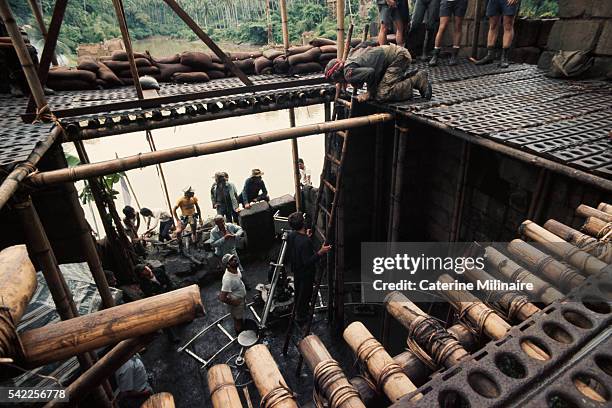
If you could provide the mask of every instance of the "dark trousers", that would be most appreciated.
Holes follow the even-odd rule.
[[[222,206],[218,206],[220,207],[217,207],[217,214],[222,215],[225,217],[226,221],[232,223],[239,224],[239,216],[238,214],[234,209]]]
[[[295,289],[295,320],[300,324],[305,323],[309,316],[310,310],[309,306],[313,291],[314,279],[315,278],[314,273],[307,273],[303,274],[299,274],[294,277]]]
[[[174,224],[172,219],[165,221],[160,221],[159,228],[159,240],[163,242],[171,239],[170,234],[171,229]]]

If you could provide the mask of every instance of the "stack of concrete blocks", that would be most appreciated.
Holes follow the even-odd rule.
[[[591,51],[595,58],[595,64],[590,73],[592,77],[606,76],[611,77],[612,73],[612,0],[559,0],[559,19],[552,28],[547,45],[547,49],[540,58],[538,65],[544,69],[548,69],[553,55],[559,50],[572,51],[576,50]]]

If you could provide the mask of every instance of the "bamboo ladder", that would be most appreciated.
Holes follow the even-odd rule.
[[[335,242],[337,248],[343,248],[343,233],[339,237],[335,237],[335,223],[338,216],[338,209],[341,198],[342,177],[350,130],[346,129],[330,133],[326,138],[325,157],[315,204],[315,210],[312,225],[313,233],[324,243],[330,243]],[[331,258],[334,250],[327,254],[327,260],[325,270],[320,271],[316,276],[313,289],[307,321],[300,334],[299,341],[310,334],[313,319],[323,277],[327,274],[329,284],[328,288],[329,294],[328,309],[343,297],[343,285],[332,285],[333,281],[343,283],[341,274],[342,268],[335,268]],[[337,120],[340,112],[344,112],[344,118],[353,118],[353,102],[341,99],[337,91],[332,117],[333,121]],[[289,344],[293,336],[295,323],[295,302],[294,304],[283,347],[283,355],[287,354]],[[350,25],[342,59],[346,60],[350,46],[353,25]],[[339,137],[341,146],[338,158],[332,154],[332,148],[338,140]],[[299,375],[303,360],[300,354],[296,371]],[[336,167],[335,178],[332,177],[334,165]],[[319,220],[322,220],[323,231],[319,225]],[[336,276],[331,275],[333,270]]]

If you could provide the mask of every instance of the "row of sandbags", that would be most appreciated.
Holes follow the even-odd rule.
[[[286,54],[283,50],[271,49],[260,52],[231,52],[227,54],[234,64],[246,74],[303,74],[321,72],[327,63],[337,55],[336,41],[317,37],[308,45],[291,47]],[[76,68],[57,67],[50,70],[47,85],[54,90],[72,90],[106,88],[134,84],[126,51],[116,51],[110,56],[97,60],[92,57],[81,57]],[[188,83],[205,82],[211,79],[218,79],[232,75],[216,55],[202,52],[186,52],[158,58],[153,57],[147,53],[134,53],[135,61],[139,76],[149,75],[160,82]]]

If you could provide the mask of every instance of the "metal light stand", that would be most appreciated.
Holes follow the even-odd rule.
[[[276,263],[270,265],[274,265],[274,270],[269,292],[266,301],[263,314],[261,319],[259,323],[259,329],[261,330],[265,328],[270,311],[273,302],[277,284],[282,270],[284,267],[284,259],[286,254],[287,242],[289,231],[283,229],[282,236],[282,242],[281,247],[278,258]]]

